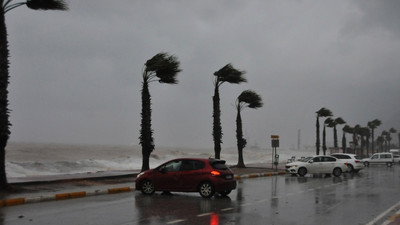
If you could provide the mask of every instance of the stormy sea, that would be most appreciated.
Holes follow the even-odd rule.
[[[141,146],[118,146],[96,145],[47,144],[39,143],[20,143],[10,142],[6,149],[6,168],[7,176],[11,178],[39,176],[75,174],[86,173],[94,173],[106,171],[119,171],[140,170],[142,163]],[[207,149],[173,148],[165,147],[156,147],[151,156],[150,161],[151,169],[166,161],[176,158],[184,157],[209,158],[214,156],[213,149]],[[244,160],[246,165],[267,164],[272,162],[272,149],[250,148],[245,148],[244,153]],[[299,157],[313,154],[310,152],[301,152],[294,150],[281,149],[277,148],[280,163],[284,163],[293,156]],[[236,165],[238,156],[236,147],[222,149],[221,154],[221,159],[226,160],[227,164],[231,166]]]

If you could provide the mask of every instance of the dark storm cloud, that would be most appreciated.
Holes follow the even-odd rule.
[[[224,147],[235,146],[235,111],[233,105],[237,96],[244,90],[251,89],[262,95],[264,107],[257,110],[246,109],[243,113],[244,131],[250,145],[258,144],[262,147],[269,147],[269,134],[280,134],[283,148],[297,145],[297,131],[301,129],[303,145],[313,145],[315,141],[315,111],[322,107],[330,108],[336,117],[341,116],[352,126],[356,124],[366,125],[368,121],[378,118],[384,122],[380,129],[400,128],[397,118],[400,113],[398,102],[400,80],[398,59],[400,55],[398,1],[194,1],[89,1],[69,1],[70,10],[66,12],[37,12],[19,8],[7,14],[7,20],[11,53],[11,76],[10,93],[12,129],[12,140],[23,141],[116,144],[138,144],[140,124],[140,107],[141,74],[145,61],[157,53],[163,51],[176,55],[180,61],[183,71],[178,75],[179,85],[152,83],[150,87],[153,103],[153,124],[156,145],[206,147],[212,147],[212,115],[213,73],[228,63],[247,72],[248,83],[239,85],[224,84],[221,89],[222,122]]]

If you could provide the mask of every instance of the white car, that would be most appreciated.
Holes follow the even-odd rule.
[[[344,162],[334,157],[330,156],[314,156],[310,157],[307,157],[299,161],[294,162],[286,164],[285,168],[287,173],[292,174],[297,174],[300,176],[304,176],[308,173],[313,174],[332,174],[337,177],[341,175],[344,172],[348,170],[347,163]]]
[[[364,165],[368,167],[371,164],[386,164],[388,168],[392,166],[394,162],[394,158],[392,153],[387,153],[387,152],[385,153],[377,153],[373,154],[370,158],[366,158],[362,160],[364,164]]]
[[[354,154],[339,153],[335,153],[330,155],[341,160],[347,163],[348,168],[348,172],[352,172],[357,173],[362,169],[364,168],[363,162],[361,157]]]
[[[396,163],[400,164],[400,155],[393,155],[394,163]]]

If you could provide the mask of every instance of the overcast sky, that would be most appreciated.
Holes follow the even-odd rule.
[[[22,6],[6,14],[11,61],[9,93],[12,129],[11,141],[89,144],[135,145],[139,143],[141,100],[142,70],[145,62],[159,52],[167,52],[178,57],[183,71],[178,75],[179,84],[172,85],[155,82],[150,85],[153,112],[152,119],[156,147],[164,146],[213,148],[212,135],[212,113],[213,73],[228,63],[232,63],[235,68],[246,71],[247,83],[238,85],[225,83],[220,88],[223,137],[223,148],[235,146],[235,99],[243,90],[252,89],[263,97],[264,107],[259,109],[245,109],[242,113],[244,133],[249,145],[257,145],[262,148],[270,148],[270,134],[280,135],[281,148],[297,148],[298,130],[301,130],[301,145],[315,145],[315,112],[322,107],[330,109],[336,117],[341,117],[351,126],[358,124],[366,126],[368,121],[378,118],[383,122],[376,133],[393,127],[400,131],[400,0],[339,0],[335,1],[271,0],[209,0],[195,1],[179,0],[157,1],[153,0],[133,1],[69,0],[69,11],[34,11]],[[328,142],[332,142],[332,130],[328,129]],[[393,139],[397,144],[397,135]]]

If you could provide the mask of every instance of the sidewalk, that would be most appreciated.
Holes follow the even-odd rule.
[[[141,171],[135,170],[129,171],[109,171],[103,172],[65,175],[41,176],[22,178],[9,178],[10,189],[0,192],[0,207],[11,206],[30,203],[77,198],[96,195],[121,193],[122,192],[130,192],[135,190],[134,183],[136,176]],[[235,175],[235,179],[240,179],[253,178],[263,176],[270,176],[284,174],[284,164],[280,165],[276,171],[271,164],[256,164],[250,165],[246,168],[237,168],[233,166],[231,168]]]

